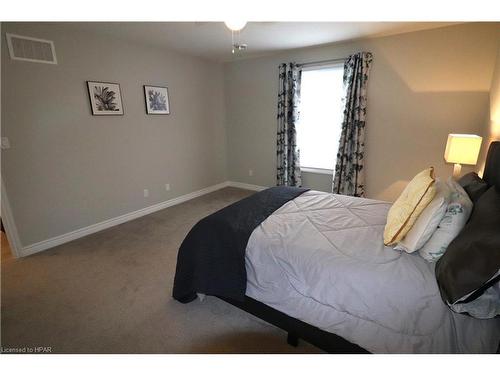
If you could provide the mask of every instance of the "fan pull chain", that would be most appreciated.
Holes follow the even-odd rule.
[[[231,30],[232,44],[232,54],[236,53],[235,52],[234,45],[235,45],[234,40],[234,32],[235,31]]]

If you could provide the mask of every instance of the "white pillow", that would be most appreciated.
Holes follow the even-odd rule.
[[[396,250],[401,250],[410,253],[417,251],[428,241],[437,228],[445,214],[448,205],[451,192],[447,184],[439,180],[436,180],[436,195],[422,212],[406,235],[395,247]]]
[[[437,261],[445,252],[450,243],[459,233],[468,221],[473,208],[473,204],[467,194],[457,182],[450,178],[447,182],[447,184],[451,191],[450,202],[447,207],[446,212],[435,232],[419,251],[420,256],[431,262]]]

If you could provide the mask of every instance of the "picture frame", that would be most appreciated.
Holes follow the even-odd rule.
[[[161,86],[144,85],[144,92],[146,108],[146,113],[149,115],[169,115],[170,113],[169,96],[167,87]]]
[[[97,81],[87,81],[87,85],[92,115],[97,116],[122,115],[124,114],[120,85],[116,83]]]

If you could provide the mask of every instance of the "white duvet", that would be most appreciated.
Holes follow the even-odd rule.
[[[246,249],[247,295],[293,317],[340,336],[374,353],[490,353],[496,351],[500,334],[500,319],[481,320],[452,312],[441,299],[434,274],[434,264],[427,262],[417,254],[402,253],[383,245],[383,231],[390,204],[386,202],[308,191],[280,208],[270,216],[252,233]]]

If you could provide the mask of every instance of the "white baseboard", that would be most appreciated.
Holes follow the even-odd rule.
[[[250,184],[238,182],[231,181],[227,181],[227,186],[229,186],[243,189],[255,191],[261,191],[267,188],[268,187],[263,186]]]
[[[132,220],[149,214],[190,200],[229,186],[254,191],[260,191],[267,188],[262,186],[230,181],[226,181],[191,193],[189,193],[133,212],[132,212],[113,218],[82,228],[23,247],[19,246],[15,255],[20,256],[28,256],[39,252],[74,240],[103,230]]]
[[[26,256],[54,247],[68,242],[88,235],[132,220],[149,214],[190,200],[215,191],[228,186],[227,181],[219,184],[215,185],[159,203],[148,207],[113,218],[61,235],[29,245],[21,249],[19,253],[20,256]]]

